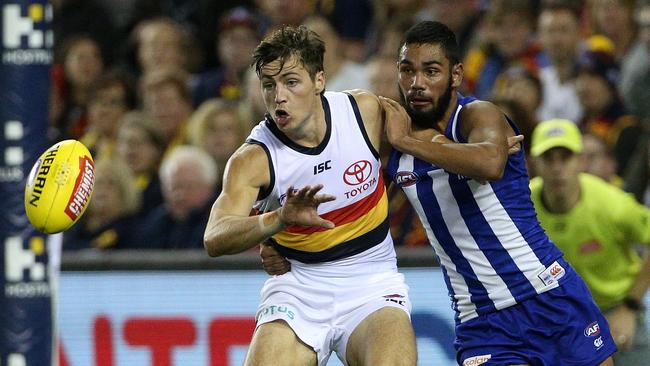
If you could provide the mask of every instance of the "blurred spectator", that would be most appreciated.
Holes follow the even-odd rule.
[[[369,80],[369,90],[375,94],[380,96],[384,96],[396,100],[400,100],[400,97],[397,78],[397,72],[390,72],[397,70],[397,62],[395,56],[376,56],[368,60],[365,67],[366,67]]]
[[[340,38],[336,31],[325,17],[318,15],[313,15],[306,19],[303,24],[318,34],[325,44],[326,50],[324,57],[324,68],[326,70],[326,90],[339,91],[354,89],[369,89],[369,82],[367,72],[363,65],[352,61],[345,58],[341,47]]]
[[[134,178],[134,184],[142,196],[142,204],[138,215],[142,216],[163,202],[162,191],[158,174],[159,165],[165,149],[165,138],[155,125],[155,121],[143,112],[135,111],[127,114],[122,118],[117,134],[117,154],[128,166]]]
[[[418,15],[420,15],[422,11],[425,11],[426,2],[418,0],[375,0],[374,2],[375,27],[381,29],[393,19],[399,18],[402,19],[408,19],[412,26],[416,22]]]
[[[238,105],[232,102],[216,99],[212,99],[204,102],[191,116],[188,127],[188,136],[191,144],[200,148],[207,152],[216,162],[218,167],[225,167],[228,160],[238,147],[244,143],[246,137],[250,131],[248,127],[248,122],[244,121],[240,118]],[[221,178],[218,183],[220,186]]]
[[[63,250],[74,250],[91,248],[98,249],[121,249],[134,248],[137,244],[134,235],[137,231],[136,227],[137,223],[132,216],[138,209],[140,201],[139,193],[132,184],[132,176],[130,170],[122,160],[113,158],[97,160],[95,166],[95,182],[92,197],[87,210],[79,221],[70,229],[63,234]]]
[[[131,66],[135,74],[139,76],[144,76],[153,71],[161,69],[181,69],[189,72],[194,71],[197,56],[192,54],[192,39],[190,34],[179,24],[169,18],[163,17],[145,20],[138,24],[131,34],[131,44],[135,65]]]
[[[190,30],[193,34],[197,34],[198,30],[199,19],[201,14],[203,1],[191,0],[131,0],[132,3],[130,11],[131,23],[136,24],[144,20],[164,17],[172,19],[176,23]]]
[[[623,60],[621,74],[620,89],[627,105],[631,111],[641,118],[650,123],[650,0],[639,0],[638,9],[636,13],[636,21],[639,29],[637,40],[627,57]]]
[[[538,112],[538,119],[543,120],[555,118],[567,119],[573,121],[580,121],[582,117],[582,108],[575,89],[575,82],[576,76],[575,65],[581,41],[580,26],[580,9],[565,2],[556,1],[544,6],[538,18],[538,28],[539,38],[544,53],[549,60],[550,64],[541,68],[539,72],[539,77],[543,87],[542,102]]]
[[[486,44],[475,47],[469,51],[464,63],[465,67],[464,80],[464,90],[468,93],[487,100],[498,76],[505,70],[513,66],[521,66],[535,74],[548,63],[541,52],[541,47],[534,42],[535,16],[530,0],[492,0],[486,15],[486,24],[489,37]]]
[[[191,97],[188,85],[188,75],[181,70],[175,69],[161,69],[150,72],[146,75],[142,81],[142,92],[143,106],[145,111],[154,118],[157,127],[164,136],[168,150],[178,145],[186,142],[186,126],[189,118],[193,110]]]
[[[581,172],[581,137],[577,126],[569,120],[551,120],[540,123],[533,134],[532,151],[539,176],[531,181],[531,194],[540,222],[550,238],[564,253],[564,257],[582,277],[590,289],[595,301],[607,318],[612,337],[620,351],[613,356],[617,366],[635,366],[646,364],[650,356],[650,350],[643,303],[650,281],[650,261],[639,256],[634,248],[636,244],[650,245],[650,210],[634,200],[632,196],[592,175]]]
[[[210,212],[212,203],[216,198],[218,174],[218,167],[212,158],[200,148],[191,146],[179,146],[166,155],[161,165],[159,172],[163,190],[164,204],[151,211],[143,221],[141,241],[156,249],[194,249],[203,248],[203,235]]]
[[[209,98],[219,97],[231,100],[239,100],[242,95],[242,90],[245,80],[245,74],[249,67],[252,53],[258,42],[257,23],[252,14],[246,8],[238,7],[231,10],[220,19],[219,26],[216,32],[217,53],[216,55],[220,62],[221,67],[198,75],[191,81],[194,105],[197,106]]]
[[[629,163],[624,178],[624,186],[625,190],[632,193],[638,201],[650,207],[650,133],[646,132],[639,142],[638,146]]]
[[[301,24],[309,15],[314,13],[315,5],[315,1],[293,0],[257,0],[256,3],[259,11],[260,33],[263,36],[273,30],[283,25],[292,25],[296,26]]]
[[[605,140],[617,163],[617,174],[621,175],[637,144],[638,139],[641,133],[641,126],[637,123],[637,119],[626,111],[618,92],[617,87],[619,75],[619,69],[618,65],[611,55],[605,52],[597,51],[584,51],[578,60],[578,76],[576,82],[576,88],[580,102],[584,110],[584,116],[580,124],[585,131],[591,132]]]
[[[109,71],[98,78],[91,91],[88,104],[88,127],[86,132],[80,139],[89,149],[96,160],[113,157],[117,132],[121,118],[136,105],[134,85],[129,76],[125,73],[117,71]]]
[[[589,1],[594,30],[593,28],[594,33],[603,35],[610,39],[615,47],[613,51],[616,60],[620,62],[626,57],[632,46],[636,37],[636,25],[634,21],[635,0],[591,0]]]
[[[107,7],[99,1],[95,0],[50,0],[53,12],[53,17],[51,25],[54,35],[55,42],[68,39],[81,34],[86,34],[96,41],[100,48],[107,65],[111,64],[117,55],[115,45],[120,36]]]
[[[535,113],[531,113],[529,109],[523,107],[518,99],[509,98],[505,96],[502,96],[491,99],[490,101],[499,107],[508,118],[515,123],[521,133],[524,137],[523,144],[526,161],[529,177],[533,177],[536,176],[534,165],[530,163],[530,144],[533,131],[538,123]]]
[[[267,113],[262,94],[260,80],[255,71],[255,70],[250,66],[245,75],[243,93],[244,93],[239,103],[240,112],[241,118],[248,122],[251,129],[260,121],[263,119],[265,114]]]
[[[461,59],[465,57],[468,51],[471,47],[476,46],[477,30],[482,18],[480,0],[431,0],[432,20],[436,20],[444,23],[456,34],[457,40],[461,53],[460,52]]]
[[[50,119],[52,128],[48,135],[52,141],[58,141],[63,139],[72,138],[78,139],[85,131],[87,124],[87,105],[90,92],[94,84],[103,71],[104,63],[99,46],[94,39],[86,35],[75,35],[65,40],[57,47],[56,62],[52,69],[52,82],[50,106]]]
[[[316,0],[316,12],[326,17],[340,36],[340,48],[344,58],[359,63],[364,62],[366,57],[366,38],[369,34],[373,19],[373,0],[359,0],[353,1],[337,0]]]
[[[402,38],[406,31],[414,24],[412,18],[396,16],[387,20],[385,24],[378,27],[375,27],[373,36],[371,37],[372,53],[374,57],[389,57],[396,61],[399,53],[399,48],[401,44]]]
[[[516,66],[508,69],[499,75],[496,80],[492,93],[492,98],[501,98],[515,101],[529,115],[536,116],[542,101],[543,95],[542,85],[538,77],[525,68],[520,66]]]
[[[609,149],[607,144],[603,138],[598,136],[591,132],[585,132],[582,137],[583,150],[581,155],[582,155],[584,162],[584,172],[594,175],[618,187],[622,187],[622,180],[617,174],[617,164]]]

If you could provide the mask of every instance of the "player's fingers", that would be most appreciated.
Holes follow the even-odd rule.
[[[318,223],[318,226],[329,229],[333,229],[335,226],[335,225],[332,221],[326,220],[321,218]]]
[[[307,192],[306,194],[307,198],[313,198],[323,187],[323,185],[322,184],[318,184],[311,187],[310,188]]]
[[[292,197],[295,195],[295,190],[293,185],[291,185],[287,188],[286,195],[287,198]]]
[[[290,264],[287,260],[285,264],[285,262],[274,265],[267,268],[265,266],[265,270],[268,274],[273,275],[281,275],[286,273],[291,270]]]
[[[324,194],[320,195],[314,196],[314,200],[318,202],[319,203],[321,203],[333,201],[336,199],[336,196],[328,194]]]
[[[271,258],[270,257],[279,255],[279,254],[275,248],[271,245],[270,244],[262,243],[260,246],[260,256],[262,257],[262,261],[263,261],[267,258]]]
[[[311,186],[306,186],[298,190],[298,191],[295,195],[296,197],[300,199],[304,199],[311,188]]]
[[[392,101],[391,99],[380,96],[379,99],[381,104],[385,110],[395,110],[396,108],[394,104],[391,103],[395,101]]]
[[[514,136],[508,139],[511,145],[522,142],[524,139],[524,135],[520,134],[515,136]]]

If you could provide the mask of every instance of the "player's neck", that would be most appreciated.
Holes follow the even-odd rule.
[[[436,127],[435,129],[439,132],[443,134],[446,129],[450,119],[452,115],[456,110],[458,103],[458,95],[455,89],[452,92],[450,100],[447,108],[445,112],[442,116],[436,123]]]
[[[316,105],[312,113],[294,129],[285,131],[285,134],[293,141],[301,146],[310,147],[317,147],[323,140],[327,132],[327,121],[326,121],[322,103],[319,99],[316,103]]]

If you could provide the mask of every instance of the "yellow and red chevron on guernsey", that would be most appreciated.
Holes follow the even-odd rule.
[[[277,246],[292,253],[292,257],[298,257],[312,261],[318,261],[328,256],[328,260],[332,260],[331,256],[342,257],[347,253],[359,250],[360,245],[367,248],[384,240],[387,234],[388,201],[384,183],[381,175],[374,192],[363,199],[352,204],[321,215],[322,217],[335,223],[336,227],[328,230],[323,228],[292,226],[272,237]],[[336,255],[331,251],[335,249]]]

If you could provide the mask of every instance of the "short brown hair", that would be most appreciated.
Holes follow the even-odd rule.
[[[315,32],[302,25],[297,27],[293,26],[285,26],[275,31],[265,38],[256,48],[253,55],[253,61],[251,65],[255,68],[257,74],[261,76],[261,71],[264,66],[277,60],[281,60],[282,66],[290,57],[295,56],[308,72],[312,80],[319,71],[324,71],[323,62],[325,50],[325,44]]]

